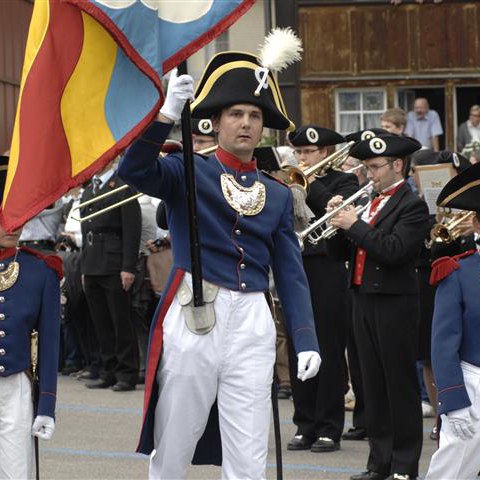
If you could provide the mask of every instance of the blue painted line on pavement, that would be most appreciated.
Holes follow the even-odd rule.
[[[79,449],[63,448],[42,448],[42,452],[48,454],[68,455],[79,456],[94,458],[103,458],[122,459],[148,461],[148,456],[142,454],[131,452],[103,451],[96,451]],[[283,465],[284,470],[301,470],[334,473],[348,473],[352,474],[361,472],[360,469],[344,467],[334,467],[321,465],[297,464],[288,463]],[[270,463],[266,465],[268,469],[275,469],[277,464]]]
[[[142,408],[118,407],[94,407],[87,405],[74,404],[58,403],[57,406],[57,410],[73,411],[83,413],[95,413],[118,414],[123,414],[142,415]]]

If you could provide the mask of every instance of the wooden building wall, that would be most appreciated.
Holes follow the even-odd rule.
[[[278,23],[282,26],[287,18],[293,19],[296,24],[289,23],[297,29],[303,41],[304,53],[300,67],[297,71],[296,86],[300,88],[300,95],[295,99],[300,103],[301,123],[316,123],[332,127],[335,123],[334,91],[339,88],[382,86],[387,88],[388,107],[394,106],[396,88],[412,86],[419,88],[426,85],[445,89],[445,121],[446,145],[453,145],[455,114],[452,94],[456,85],[480,85],[480,2],[447,0],[440,4],[426,3],[421,5],[414,3],[405,3],[399,6],[392,6],[386,0],[381,2],[363,2],[299,0],[285,3],[281,1],[276,3]]]
[[[33,9],[33,3],[28,0],[9,0],[0,2],[0,154],[10,147],[11,138],[17,105],[25,47],[30,19]]]

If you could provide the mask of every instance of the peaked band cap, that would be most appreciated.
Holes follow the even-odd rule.
[[[386,130],[381,128],[372,128],[370,129],[366,129],[351,133],[345,136],[346,141],[351,141],[358,142],[363,140],[367,140],[376,136],[381,135],[387,135],[391,134]]]
[[[469,168],[471,164],[468,159],[459,153],[446,150],[442,150],[444,151],[437,152],[438,157],[437,158],[437,163],[451,163],[457,172],[461,172]]]
[[[454,177],[447,183],[440,193],[437,199],[437,205],[441,207],[456,208],[463,210],[475,211],[480,212],[480,162],[471,166]]]
[[[345,138],[341,135],[333,130],[313,125],[306,125],[288,134],[288,139],[293,146],[303,146],[314,145],[320,147],[334,145],[345,142]]]
[[[191,105],[191,113],[193,118],[211,118],[213,114],[218,114],[222,109],[237,104],[252,104],[260,108],[263,113],[264,126],[269,128],[293,131],[295,126],[288,117],[277,82],[272,72],[261,65],[258,57],[249,53],[229,51],[219,53],[215,55],[205,69],[203,73],[195,93],[195,99]]]
[[[209,118],[197,119],[192,118],[192,133],[198,135],[203,135],[213,137],[214,139],[215,135],[212,122]]]
[[[402,158],[422,148],[421,145],[416,139],[390,134],[387,135],[380,135],[367,140],[363,140],[353,145],[349,153],[350,156],[360,160],[366,160],[378,157],[393,157]]]

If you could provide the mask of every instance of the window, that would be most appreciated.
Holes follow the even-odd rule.
[[[340,133],[344,135],[364,129],[380,127],[380,116],[386,109],[386,92],[382,89],[354,89],[349,90],[336,90],[336,128]]]
[[[228,30],[227,30],[219,36],[213,41],[208,43],[205,47],[205,62],[207,65],[214,55],[220,52],[229,50],[229,39]]]

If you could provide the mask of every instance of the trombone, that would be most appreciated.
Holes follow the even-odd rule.
[[[331,238],[338,232],[338,227],[334,227],[327,222],[342,210],[351,207],[353,203],[366,194],[370,195],[373,189],[373,181],[371,181],[355,193],[342,202],[342,204],[324,215],[303,230],[296,233],[301,249],[304,250],[304,242],[306,238],[313,245],[317,245],[321,240]],[[355,210],[356,214],[359,215],[368,208],[370,201],[365,205],[356,205]]]
[[[444,217],[441,222],[434,225],[430,232],[431,243],[438,243],[449,244],[456,240],[457,238],[465,233],[466,227],[461,225],[464,221],[473,220],[476,213],[473,211],[465,211],[465,210],[457,213],[445,212]]]
[[[298,185],[308,192],[309,186],[308,178],[312,175],[320,175],[333,168],[338,170],[348,157],[350,148],[356,142],[350,141],[317,164],[303,170],[298,167],[292,166],[284,166],[277,176],[289,186],[294,184]]]
[[[72,219],[80,222],[81,223],[88,220],[107,212],[111,210],[119,207],[129,202],[137,199],[144,195],[144,194],[140,192],[133,195],[122,200],[84,217],[78,217],[72,215]],[[78,210],[98,201],[129,188],[129,185],[125,184],[103,194],[97,196],[80,204],[73,208],[73,210]],[[217,147],[216,145],[199,151],[195,153],[202,155],[207,155],[216,151]],[[161,153],[162,158],[167,155]]]

